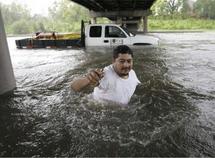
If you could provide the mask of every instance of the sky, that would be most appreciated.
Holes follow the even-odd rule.
[[[4,4],[12,4],[10,3],[15,2],[17,4],[26,5],[31,12],[32,16],[34,14],[38,14],[47,15],[48,13],[48,8],[52,6],[55,1],[58,1],[56,0],[0,0],[1,3]]]

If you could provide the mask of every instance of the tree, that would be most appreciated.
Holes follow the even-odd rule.
[[[62,32],[69,31],[80,31],[81,24],[81,20],[89,20],[89,12],[86,8],[82,7],[81,6],[71,2],[72,1],[66,0],[60,0],[62,1],[55,2],[54,6],[51,8],[49,8],[49,16],[50,22],[48,28],[49,30]]]
[[[215,7],[215,0],[197,0],[194,6],[194,10],[196,14],[200,17],[212,19],[215,19],[215,11],[214,13]]]
[[[32,28],[31,27],[28,22],[29,21],[27,21],[23,19],[18,21],[17,21],[12,24],[11,29],[11,33],[14,34],[26,34],[31,33]]]
[[[47,17],[45,17],[41,15],[35,14],[37,15],[35,15],[31,18],[31,22],[33,26],[33,32],[46,32],[47,31],[47,27],[46,24],[47,26],[47,21],[48,21]]]
[[[183,0],[182,3],[182,7],[181,12],[183,16],[186,16],[191,14],[191,8],[189,4],[189,0]]]
[[[4,22],[6,30],[7,33],[11,33],[15,34],[20,33],[30,33],[31,30],[29,26],[29,22],[31,19],[30,11],[24,6],[19,5],[15,3],[13,3],[9,5],[5,5],[1,4],[1,9]],[[28,26],[24,26],[25,23]],[[21,28],[23,24],[23,28],[21,30]]]
[[[31,18],[30,11],[24,6],[17,4],[13,2],[12,4],[8,5],[2,5],[2,12],[5,23],[6,24],[13,23],[11,22],[17,21],[23,18],[26,18],[24,19],[29,20]]]
[[[172,15],[179,12],[180,7],[182,6],[183,0],[170,0],[166,1],[167,5],[166,9],[168,14]]]
[[[152,9],[154,14],[157,15],[165,16],[168,15],[172,15],[180,13],[180,9],[182,8],[183,0],[157,0],[155,4],[153,5]]]

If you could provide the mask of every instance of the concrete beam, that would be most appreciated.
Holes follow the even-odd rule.
[[[4,27],[3,21],[1,13],[1,9],[0,11],[0,95],[2,95],[13,90],[16,86],[16,83],[13,70],[11,61],[8,47],[5,30]]]
[[[141,10],[127,11],[123,10],[125,11],[115,11],[99,12],[95,12],[91,10],[90,12],[90,16],[93,17],[105,17],[109,18],[114,17],[137,17],[148,16],[152,14],[153,13],[149,10]]]
[[[141,21],[139,20],[124,20],[123,19],[122,24],[134,24],[135,23],[137,24]]]

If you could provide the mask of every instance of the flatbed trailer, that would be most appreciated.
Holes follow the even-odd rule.
[[[49,40],[45,40],[29,38],[24,38],[26,39],[17,40],[15,41],[16,43],[17,48],[21,49],[24,48],[69,48],[78,47],[82,47],[81,40],[81,38],[75,39],[65,39],[55,40],[51,39]]]
[[[80,38],[79,36],[78,38],[76,33],[74,33],[75,37],[71,39],[65,38],[66,39],[54,37],[53,36],[57,35],[53,32],[51,33],[51,37],[49,34],[49,37],[44,39],[39,38],[38,39],[36,35],[36,38],[28,38],[17,40],[15,40],[16,45],[18,49],[27,48],[32,48],[30,49],[39,48],[70,48],[85,47],[85,37],[84,33],[85,25],[84,27],[84,22],[82,19],[81,24],[81,31]]]

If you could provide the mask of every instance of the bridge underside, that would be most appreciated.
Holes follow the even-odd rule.
[[[89,9],[90,10],[90,14],[93,20],[93,22],[96,22],[96,18],[99,17],[104,17],[108,18],[118,24],[124,25],[129,29],[133,31],[137,30],[140,23],[143,23],[144,27],[143,26],[145,33],[147,30],[147,16],[151,14],[150,8],[156,0],[70,0]]]

